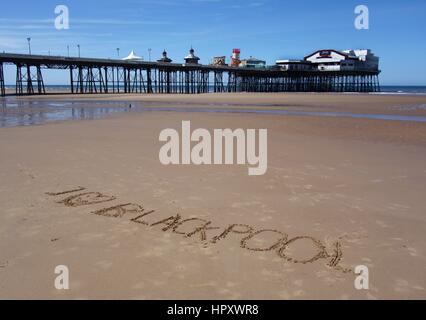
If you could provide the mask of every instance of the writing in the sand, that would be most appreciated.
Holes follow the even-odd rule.
[[[158,228],[163,232],[168,232],[188,238],[196,239],[205,245],[214,245],[222,241],[236,239],[230,235],[240,235],[239,245],[242,249],[254,252],[271,252],[285,261],[297,264],[306,264],[324,260],[326,266],[346,273],[353,271],[339,266],[343,256],[341,244],[338,240],[332,244],[331,248],[327,248],[325,243],[311,236],[298,236],[292,237],[281,231],[273,229],[261,229],[245,224],[233,224],[221,227],[208,220],[195,217],[185,218],[180,214],[162,215],[155,210],[149,210],[137,203],[123,203],[90,212],[93,214],[110,218],[126,218],[130,221],[149,228]],[[57,202],[69,207],[80,207],[112,202],[118,199],[114,196],[106,195],[100,192],[89,192],[83,186],[74,189],[60,192],[50,192],[46,195],[57,197],[66,196]],[[300,253],[294,252],[300,243],[309,246],[312,253],[305,257],[300,258]]]

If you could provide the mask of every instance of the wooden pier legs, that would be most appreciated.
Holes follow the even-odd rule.
[[[0,63],[0,96],[5,96],[6,92],[5,94],[5,85],[4,78],[3,63]]]

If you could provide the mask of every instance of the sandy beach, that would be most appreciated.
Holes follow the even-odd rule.
[[[0,148],[2,156],[0,173],[0,299],[20,298],[29,299],[320,299],[426,299],[426,293],[426,197],[426,122],[394,121],[363,118],[238,113],[155,111],[118,113],[95,120],[61,121],[32,126],[0,128]],[[426,113],[426,96],[389,95],[291,94],[241,94],[173,95],[55,95],[20,98],[20,101],[35,101],[41,104],[51,101],[79,101],[89,108],[96,102],[132,104],[153,108],[217,108],[258,109],[424,117]],[[262,176],[247,176],[247,166],[164,166],[159,162],[160,132],[168,127],[178,130],[185,119],[195,128],[268,129],[268,172]],[[54,288],[55,268],[58,264],[68,266],[70,274],[70,290],[60,291]],[[360,265],[369,267],[370,290],[357,290],[354,286],[355,268]]]

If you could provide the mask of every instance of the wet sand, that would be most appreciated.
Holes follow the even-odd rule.
[[[30,100],[43,100],[92,101],[115,101],[138,102],[147,106],[167,106],[220,107],[227,108],[231,107],[256,108],[260,107],[303,111],[346,112],[374,114],[426,115],[426,95],[388,94],[349,94],[305,93],[225,93],[223,94],[202,94],[198,95],[166,94],[162,95],[142,94],[120,94],[80,95],[60,94],[41,96],[32,96]]]
[[[426,276],[424,267],[426,263],[425,215],[426,201],[426,124],[417,122],[340,118],[285,116],[262,114],[236,114],[180,112],[141,112],[116,114],[99,120],[58,122],[44,125],[0,129],[0,149],[3,155],[0,173],[0,298],[147,299],[425,299]],[[248,177],[246,166],[162,166],[158,159],[160,130],[180,127],[182,120],[190,120],[193,128],[268,128],[268,170],[265,176]],[[407,97],[327,95],[237,95],[174,96],[118,96],[40,97],[33,101],[81,99],[86,100],[151,102],[150,107],[160,106],[235,107],[246,108],[259,107],[409,115],[424,115],[426,111],[412,106],[425,104],[426,97]],[[70,291],[57,291],[54,286],[54,267],[66,264],[70,270]],[[354,288],[354,267],[364,265],[370,269],[370,291],[359,291]],[[209,221],[209,229],[200,230]]]

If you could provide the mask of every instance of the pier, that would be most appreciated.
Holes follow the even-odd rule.
[[[14,95],[20,96],[24,95],[47,94],[43,77],[43,70],[47,69],[60,70],[67,70],[69,74],[70,93],[75,94],[140,93],[175,94],[197,94],[214,92],[380,92],[379,77],[380,71],[363,70],[351,71],[288,70],[282,70],[275,66],[263,69],[195,64],[184,64],[160,62],[128,61],[113,59],[102,59],[16,54],[0,53],[0,96],[6,96],[5,81],[5,65],[13,65],[16,69],[16,79]]]

